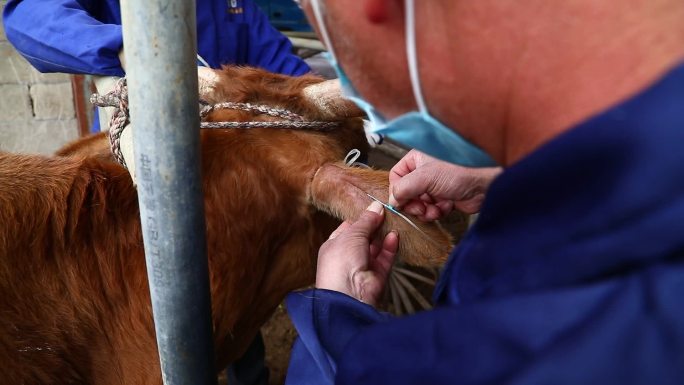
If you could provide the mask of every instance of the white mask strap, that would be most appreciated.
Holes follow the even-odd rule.
[[[337,56],[335,53],[330,37],[328,33],[327,27],[324,21],[324,18],[322,10],[322,6],[320,3],[321,0],[311,0],[313,12],[321,34],[323,39],[323,42],[327,48],[331,56],[332,60],[337,64]]]
[[[428,111],[423,95],[418,67],[418,61],[416,45],[416,25],[415,4],[414,0],[405,0],[406,46],[410,77],[414,95],[419,111],[426,114]]]

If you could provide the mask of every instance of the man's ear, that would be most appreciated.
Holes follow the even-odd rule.
[[[366,16],[371,23],[375,23],[379,24],[387,21],[387,20],[390,15],[390,7],[394,5],[392,4],[393,0],[365,0],[364,9]]]

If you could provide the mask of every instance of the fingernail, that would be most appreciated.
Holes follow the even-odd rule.
[[[382,215],[384,209],[382,204],[376,201],[374,201],[368,206],[367,210],[370,211],[374,212],[378,214]]]

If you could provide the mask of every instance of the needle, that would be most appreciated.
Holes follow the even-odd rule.
[[[393,213],[398,216],[406,222],[421,234],[428,240],[437,246],[441,247],[441,245],[433,239],[421,229],[410,219],[407,216],[400,212],[391,205],[384,202],[370,194],[366,192],[366,195],[371,199],[379,203],[389,211]]]

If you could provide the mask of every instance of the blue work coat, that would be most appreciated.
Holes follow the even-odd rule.
[[[322,290],[309,290],[288,295],[287,308],[301,338],[294,345],[287,384],[461,384],[684,385],[684,66],[680,66],[643,92],[560,135],[505,171],[491,186],[476,224],[450,257],[435,292],[436,309],[397,320],[343,294]]]
[[[3,13],[5,31],[8,39],[21,54],[39,71],[102,75],[125,76],[118,55],[123,46],[119,0],[8,0]],[[273,27],[266,16],[252,0],[196,0],[198,53],[213,68],[218,68],[223,64],[239,64],[262,68],[272,72],[297,76],[309,72],[311,68],[301,59],[292,53],[292,46],[288,39]],[[99,120],[95,109],[92,132],[99,131]]]
[[[3,13],[5,31],[8,39],[21,54],[39,71],[121,76],[125,75],[117,55],[123,46],[119,0],[8,0]],[[223,64],[237,64],[248,65],[287,75],[299,75],[309,72],[309,67],[298,57],[291,52],[292,47],[288,39],[275,29],[252,0],[197,0],[197,21],[198,53],[214,68],[218,68]]]

